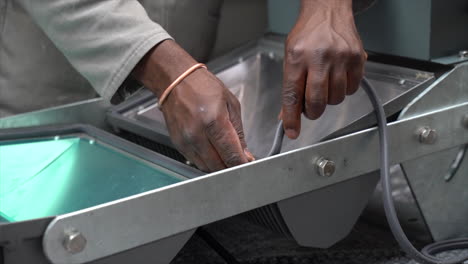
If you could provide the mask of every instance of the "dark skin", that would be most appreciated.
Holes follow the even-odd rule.
[[[338,104],[344,100],[346,95],[352,94],[358,89],[363,73],[364,63],[367,57],[354,24],[352,9],[352,0],[302,0],[300,14],[296,24],[287,38],[284,65],[284,77],[281,116],[287,136],[293,140],[299,136],[301,124],[301,114],[312,120],[320,117],[324,111],[327,104]],[[239,165],[254,160],[246,145],[242,125],[240,103],[216,76],[204,69],[198,69],[181,82],[171,93],[162,107],[163,112],[172,141],[180,152],[200,169],[207,172],[220,170],[225,168]],[[166,40],[155,47],[142,59],[133,71],[134,76],[159,97],[174,80],[197,62],[172,40]]]
[[[363,76],[363,70],[367,55],[364,50],[354,23],[351,0],[302,0],[301,12],[295,26],[288,36],[285,50],[282,107],[282,117],[286,134],[289,138],[294,139],[299,136],[301,127],[301,112],[310,120],[318,119],[324,112],[327,104],[334,105],[341,103],[347,95],[355,93],[359,87],[359,83]]]

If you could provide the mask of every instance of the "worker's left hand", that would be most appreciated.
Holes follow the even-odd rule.
[[[313,120],[319,118],[325,110],[327,104],[334,105],[341,103],[347,95],[351,95],[358,89],[367,55],[364,50],[354,22],[351,0],[302,0],[302,8],[296,24],[288,36],[285,53],[284,64],[284,72],[281,116],[284,122],[284,127],[286,135],[293,140],[299,136],[301,125],[301,114],[304,113],[306,117]]]

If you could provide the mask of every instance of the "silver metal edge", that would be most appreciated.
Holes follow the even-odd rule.
[[[49,225],[44,235],[43,246],[46,255],[52,263],[83,263],[107,256],[176,234],[259,207],[344,181],[378,169],[378,135],[373,128],[314,145],[197,178],[109,203],[57,217]],[[468,111],[468,103],[464,103],[389,124],[391,163],[394,164],[409,160],[468,142],[468,134],[459,119]],[[62,246],[63,230],[70,227],[77,228],[86,238],[90,245],[81,253],[69,256]],[[441,134],[440,140],[435,145],[422,145],[414,138],[414,131],[423,124],[436,128]],[[315,169],[315,160],[322,155],[336,161],[337,171],[333,177],[326,178],[318,176]],[[365,149],[362,155],[356,155],[356,149]]]

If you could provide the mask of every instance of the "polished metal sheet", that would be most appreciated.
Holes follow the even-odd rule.
[[[264,157],[271,146],[281,106],[282,72],[282,57],[283,47],[280,42],[271,40],[263,40],[258,43],[248,45],[210,63],[209,67],[237,97],[241,103],[242,109],[242,117],[247,144],[252,153],[258,157]],[[359,120],[367,118],[366,122],[360,123],[360,127],[354,129],[361,129],[374,124],[371,104],[361,88],[356,94],[347,97],[344,102],[336,106],[328,106],[324,114],[317,120],[312,121],[303,117],[301,135],[297,140],[284,140],[283,150],[288,151],[313,144]],[[387,116],[393,114],[400,110],[425,87],[433,81],[433,74],[416,70],[369,62],[366,65],[366,76],[376,88],[381,99],[386,105]],[[151,105],[141,105],[122,114],[131,120],[140,122],[146,126],[160,128],[164,123],[162,114],[154,105],[155,100]]]

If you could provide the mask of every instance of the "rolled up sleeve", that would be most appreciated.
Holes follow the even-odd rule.
[[[27,12],[70,62],[92,85],[101,96],[109,100],[144,55],[153,47],[162,41],[172,37],[159,25],[150,19],[142,6],[135,0],[19,0]]]

